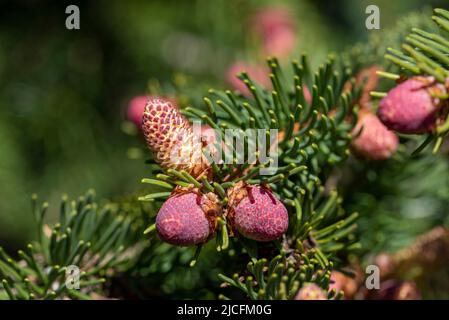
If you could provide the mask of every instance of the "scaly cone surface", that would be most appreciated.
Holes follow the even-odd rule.
[[[234,187],[228,190],[230,200],[229,217],[234,228],[243,236],[258,241],[271,241],[279,238],[287,231],[288,225],[288,212],[284,205],[266,187],[246,185],[241,182]]]
[[[169,100],[155,97],[151,97],[148,101],[144,111],[142,122],[142,126],[145,138],[148,146],[155,156],[156,161],[164,168],[171,168],[179,170],[184,170],[193,175],[197,176],[207,169],[208,165],[206,160],[202,153],[202,146],[198,135],[195,134],[189,122]]]

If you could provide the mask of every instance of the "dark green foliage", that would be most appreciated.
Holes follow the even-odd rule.
[[[360,240],[365,254],[372,255],[384,251],[393,252],[408,245],[418,236],[438,225],[447,225],[447,200],[449,196],[449,180],[446,173],[449,168],[446,155],[435,156],[424,153],[411,159],[409,155],[412,149],[403,150],[395,158],[384,164],[367,164],[350,161],[347,169],[351,168],[351,173],[348,169],[343,171],[340,186],[344,192],[343,196],[345,210],[355,210],[362,213],[358,221],[359,226]]]
[[[354,70],[358,71],[371,65],[382,65],[386,71],[394,72],[400,69],[391,61],[385,61],[384,57],[386,48],[396,48],[410,32],[414,28],[419,28],[433,32],[437,31],[437,27],[432,22],[429,18],[431,11],[429,8],[420,12],[414,12],[406,15],[397,20],[395,26],[374,32],[370,32],[367,41],[362,42],[348,48],[344,55],[345,58]]]
[[[449,12],[442,9],[435,9],[432,19],[438,26],[439,30],[432,32],[432,30],[423,30],[417,27],[412,28],[412,32],[405,37],[405,42],[402,46],[402,52],[392,48],[388,48],[388,53],[385,58],[400,66],[402,71],[409,75],[421,75],[425,74],[434,76],[437,80],[443,83],[448,75],[449,60],[446,55],[449,51],[449,41],[447,35],[449,31]]]
[[[90,192],[76,201],[69,201],[64,197],[61,203],[59,222],[51,226],[44,223],[44,219],[48,206],[47,202],[38,207],[36,198],[33,198],[33,210],[36,221],[38,238],[36,242],[29,244],[25,250],[19,250],[17,259],[12,258],[0,248],[0,267],[3,289],[0,293],[3,298],[8,297],[12,299],[51,299],[68,297],[78,299],[87,299],[104,294],[101,287],[107,277],[113,272],[117,272],[126,267],[134,255],[133,251],[137,250],[138,230],[134,224],[137,219],[124,216],[122,211],[110,204],[100,206],[94,202],[94,192]],[[66,273],[71,265],[77,266],[80,271],[80,290],[68,288],[66,284]]]
[[[299,253],[294,251],[288,254],[283,251],[272,259],[268,260],[264,258],[249,262],[247,266],[248,273],[241,276],[235,274],[230,278],[222,274],[218,275],[226,284],[237,288],[244,292],[251,299],[256,300],[273,299],[280,300],[293,299],[301,287],[306,283],[312,282],[318,285],[327,291],[329,289],[330,277],[330,271],[333,266],[332,262],[324,261],[321,253],[312,249],[305,253]],[[333,290],[328,295],[328,299],[337,299],[341,297],[341,293]],[[221,294],[220,299],[227,299],[227,297]]]

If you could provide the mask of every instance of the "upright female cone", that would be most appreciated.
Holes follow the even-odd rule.
[[[185,170],[196,177],[206,169],[208,165],[206,160],[202,153],[201,134],[195,134],[188,121],[170,101],[162,98],[152,97],[148,101],[143,114],[142,127],[149,149],[154,153],[156,161],[160,163],[162,167],[180,170]]]

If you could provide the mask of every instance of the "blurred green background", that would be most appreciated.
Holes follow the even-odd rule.
[[[140,189],[140,180],[145,174],[144,158],[130,159],[129,148],[143,144],[139,137],[131,138],[122,131],[127,103],[133,96],[144,94],[156,83],[169,90],[181,79],[187,79],[182,93],[187,96],[201,95],[209,87],[225,87],[225,71],[237,60],[262,61],[257,39],[248,26],[248,20],[258,8],[273,4],[288,6],[295,19],[298,41],[293,55],[309,51],[314,64],[331,51],[339,52],[350,45],[367,39],[370,33],[365,27],[365,7],[370,4],[378,5],[381,12],[381,28],[386,29],[394,25],[399,18],[412,11],[421,11],[436,5],[442,5],[446,1],[398,1],[384,0],[362,1],[355,0],[331,1],[296,0],[291,1],[218,0],[176,1],[170,0],[134,1],[75,1],[81,11],[81,30],[69,30],[65,29],[66,5],[58,1],[0,1],[0,243],[11,250],[33,237],[31,230],[30,195],[35,192],[55,205],[64,192],[75,197],[89,188],[95,188],[100,198],[110,198],[133,193]]]

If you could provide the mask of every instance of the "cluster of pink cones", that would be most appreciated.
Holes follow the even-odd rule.
[[[266,186],[250,185],[242,182],[228,189],[228,202],[225,207],[221,206],[219,197],[213,193],[202,194],[200,190],[192,188],[176,188],[160,209],[156,221],[156,229],[163,240],[174,245],[185,246],[200,244],[212,238],[215,233],[218,217],[225,217],[230,224],[231,232],[257,241],[272,241],[282,236],[288,228],[288,214],[286,208]],[[446,102],[438,97],[448,94],[445,86],[437,83],[430,77],[413,77],[399,84],[388,93],[380,102],[377,115],[370,110],[370,101],[365,96],[356,126],[353,131],[354,139],[352,143],[353,152],[357,155],[374,160],[384,160],[390,158],[396,151],[399,140],[394,132],[419,134],[433,131],[447,108],[443,108]],[[193,131],[187,119],[183,117],[173,102],[168,99],[149,97],[137,97],[131,101],[128,111],[128,118],[135,123],[140,123],[149,148],[162,167],[188,171],[196,179],[209,172],[210,166],[201,153],[195,154],[192,147]],[[366,91],[373,89],[377,82],[374,69],[366,72],[368,78]],[[176,151],[187,156],[189,161],[179,163],[173,162],[171,157]],[[209,143],[200,140],[200,143]]]
[[[422,134],[435,132],[438,125],[447,115],[447,87],[439,83],[432,77],[415,76],[399,83],[380,101],[377,114],[371,111],[370,99],[365,95],[361,98],[360,104],[362,108],[359,114],[358,122],[353,131],[354,139],[352,143],[352,148],[355,154],[373,160],[384,160],[390,158],[396,151],[399,141],[396,133],[409,134]],[[371,73],[367,73],[368,78],[366,86],[370,87],[366,91],[375,89],[377,83],[375,69]]]
[[[225,216],[229,222],[233,234],[237,234],[258,241],[272,241],[282,236],[288,228],[288,216],[287,209],[273,194],[266,186],[250,185],[242,182],[227,190],[229,202],[223,207],[218,196],[212,192],[204,193],[195,188],[176,188],[168,199],[162,205],[156,219],[156,229],[161,239],[173,245],[186,246],[201,244],[212,238],[216,230],[217,218]],[[193,151],[189,152],[190,147],[189,140],[193,139],[193,132],[188,120],[184,118],[177,108],[171,101],[159,98],[149,98],[145,106],[142,119],[142,129],[148,146],[161,166],[186,171],[197,179],[204,175],[208,176],[209,168],[207,161],[198,161],[173,163],[170,156],[176,148],[182,149],[183,153],[192,156]]]

